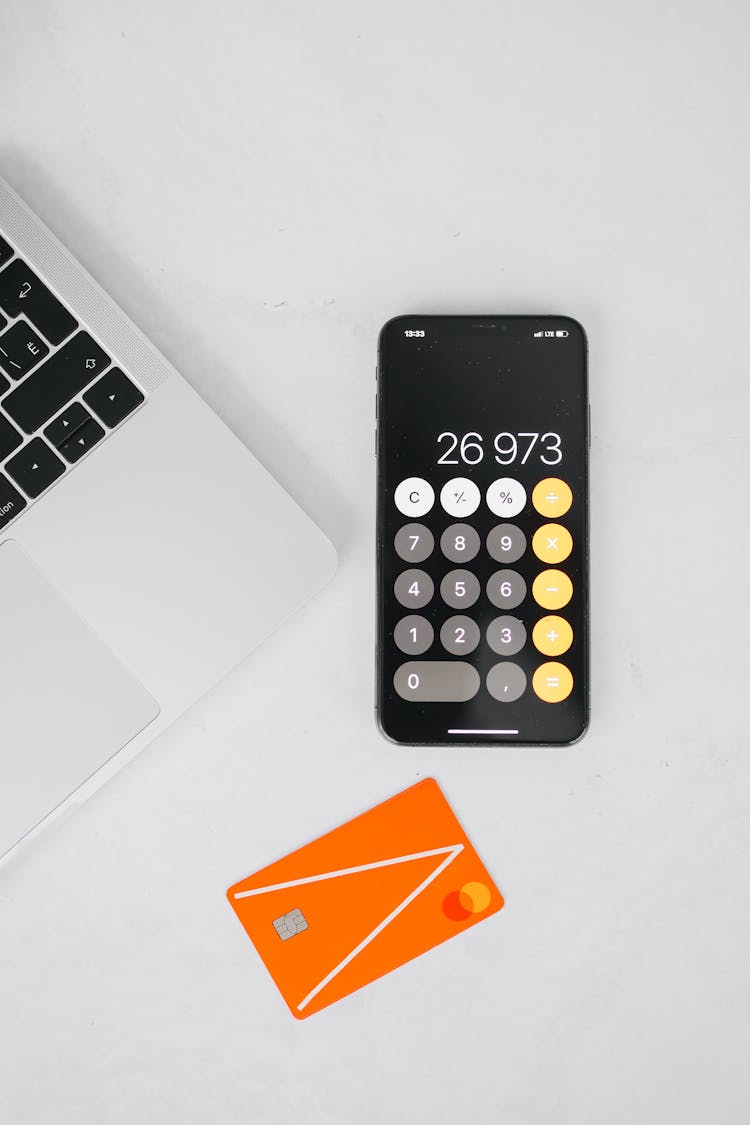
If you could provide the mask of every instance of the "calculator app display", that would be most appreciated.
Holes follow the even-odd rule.
[[[381,332],[378,371],[378,708],[382,731],[394,741],[413,744],[512,743],[567,744],[583,734],[588,718],[588,418],[585,333],[576,321],[561,317],[403,317],[389,322]]]

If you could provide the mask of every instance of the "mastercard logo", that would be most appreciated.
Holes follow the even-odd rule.
[[[457,922],[463,921],[486,910],[491,900],[491,893],[489,888],[486,884],[479,882],[470,882],[465,884],[458,890],[453,891],[447,895],[442,904],[443,913],[451,920]]]

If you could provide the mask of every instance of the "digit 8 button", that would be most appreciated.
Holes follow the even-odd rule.
[[[542,561],[546,563],[559,563],[568,558],[572,549],[572,538],[570,533],[564,526],[554,523],[547,523],[538,528],[533,537],[532,544],[535,555]]]
[[[572,492],[568,484],[559,478],[550,477],[542,480],[534,488],[532,494],[532,502],[535,509],[540,515],[549,519],[559,518],[568,512],[572,503]]]

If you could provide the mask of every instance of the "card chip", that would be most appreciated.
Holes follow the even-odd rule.
[[[273,925],[279,937],[284,941],[299,934],[308,928],[308,923],[300,909],[296,908],[274,920]]]

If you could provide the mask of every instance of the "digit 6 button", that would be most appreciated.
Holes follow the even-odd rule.
[[[568,558],[572,549],[572,538],[570,533],[564,526],[554,523],[547,523],[538,528],[532,539],[532,547],[537,558],[546,563],[559,563]]]

